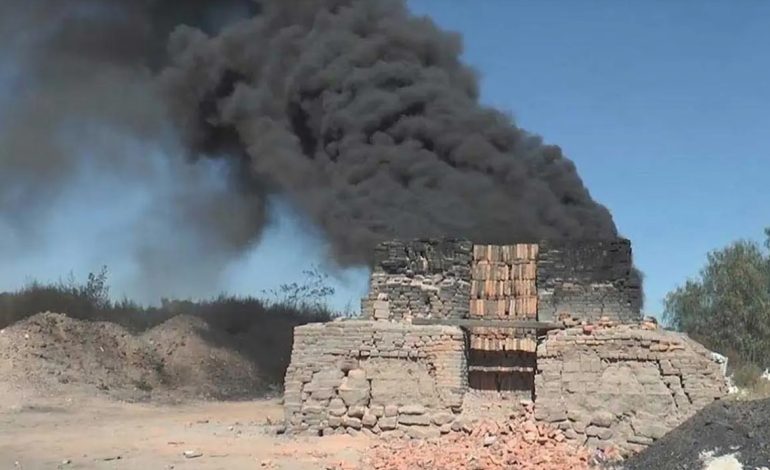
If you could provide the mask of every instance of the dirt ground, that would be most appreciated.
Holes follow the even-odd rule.
[[[370,442],[364,437],[339,436],[322,439],[285,438],[275,434],[270,422],[278,422],[282,414],[279,402],[275,400],[240,402],[204,402],[170,405],[124,403],[85,396],[52,399],[23,397],[4,394],[4,401],[0,408],[0,469],[44,469],[162,469],[237,470],[241,469],[308,470],[355,467]],[[190,459],[183,454],[189,451],[198,456]]]

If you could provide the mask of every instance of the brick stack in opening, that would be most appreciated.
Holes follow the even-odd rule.
[[[512,245],[474,245],[471,278],[470,317],[482,319],[537,320],[537,270],[538,244],[516,244]],[[520,398],[531,398],[534,383],[536,344],[534,332],[506,328],[474,327],[469,330],[469,383],[471,388],[485,392],[515,395]]]

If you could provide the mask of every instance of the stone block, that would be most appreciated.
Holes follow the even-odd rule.
[[[344,427],[356,429],[361,429],[362,427],[362,423],[360,419],[347,416],[346,416],[342,418],[342,424]]]
[[[397,429],[398,422],[396,417],[383,417],[378,420],[378,426],[384,431],[388,431]]]
[[[318,405],[304,404],[301,410],[303,414],[308,415],[318,415],[322,414],[326,412],[326,408],[322,406]]]
[[[426,426],[430,425],[431,420],[429,416],[425,414],[421,415],[407,414],[403,414],[398,416],[398,424],[411,425]]]
[[[398,406],[392,405],[388,405],[384,406],[384,416],[389,417],[394,417],[398,415]]]
[[[343,382],[343,383],[338,390],[338,393],[347,406],[368,405],[370,398],[370,390],[368,386],[356,387],[351,387],[350,385]]]
[[[613,435],[612,430],[606,427],[602,427],[596,426],[591,425],[586,428],[585,434],[590,437],[596,437],[601,439],[606,440],[610,439]]]
[[[646,437],[654,439],[658,439],[664,436],[669,431],[668,427],[656,420],[633,418],[631,421],[631,425],[638,436]]]
[[[647,446],[651,445],[654,441],[652,438],[641,436],[634,435],[627,438],[627,440],[629,443],[642,445]]]
[[[377,423],[377,417],[372,414],[367,412],[363,415],[362,420],[362,424],[365,426],[370,428],[375,426]]]
[[[588,425],[588,422],[584,421],[577,421],[572,424],[573,429],[577,432],[583,434],[584,434]]]
[[[369,410],[371,414],[377,418],[384,416],[384,406],[380,405],[374,405],[369,407]]]
[[[407,405],[399,407],[398,412],[405,415],[421,415],[426,413],[426,409],[423,405],[415,404]]]
[[[537,420],[552,423],[567,420],[567,413],[564,409],[547,407],[541,407],[535,406],[535,417]]]
[[[605,411],[596,411],[593,415],[590,421],[590,424],[600,427],[608,428],[612,425],[615,420],[615,416],[611,412]]]
[[[454,413],[446,412],[439,412],[432,414],[431,419],[432,423],[438,426],[449,425],[454,421],[455,417]]]
[[[313,391],[311,394],[311,398],[315,400],[327,400],[331,398],[335,395],[335,391],[331,388],[323,388]]]
[[[364,406],[358,405],[353,405],[355,406],[350,406],[347,413],[350,417],[358,418],[362,418],[366,412],[366,408]]]

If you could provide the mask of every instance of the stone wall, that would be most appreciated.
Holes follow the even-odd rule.
[[[625,453],[639,451],[675,427],[698,410],[726,392],[724,376],[709,351],[683,335],[656,329],[653,323],[603,327],[589,325],[553,331],[538,345],[535,387],[536,418],[557,425],[569,438],[596,448],[614,445]]]
[[[296,328],[291,363],[286,373],[284,403],[287,425],[291,431],[322,434],[363,432],[391,436],[432,437],[449,431],[456,414],[460,412],[467,387],[467,368],[464,350],[464,337],[460,328],[444,326],[421,326],[375,321],[338,321],[324,324],[311,324]]]
[[[640,281],[633,276],[633,269],[631,245],[628,240],[619,239],[611,241],[546,241],[540,243],[537,267],[538,309],[538,319],[542,321],[554,321],[563,313],[579,318],[591,320],[607,317],[623,321],[636,321],[640,319],[642,296]]]
[[[413,318],[452,318],[485,317],[538,319],[542,321],[556,321],[562,313],[590,321],[609,316],[620,321],[638,321],[643,297],[640,282],[633,272],[631,245],[627,239],[612,240],[546,241],[535,244],[501,245],[477,245],[461,240],[421,240],[384,242],[376,248],[369,293],[362,301],[362,313],[365,318],[381,320],[408,321]]]
[[[468,316],[470,293],[470,272],[472,253],[472,245],[469,241],[455,240],[415,240],[413,241],[391,241],[380,244],[375,251],[375,263],[371,276],[369,293],[362,301],[362,314],[364,318],[383,320],[408,320],[412,318],[464,318]]]

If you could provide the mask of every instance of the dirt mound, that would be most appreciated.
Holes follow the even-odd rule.
[[[770,466],[770,399],[751,401],[734,401],[728,400],[716,402],[705,408],[645,450],[625,462],[623,468],[627,470],[644,470],[656,468],[677,470],[702,469],[707,456],[716,457],[733,454],[746,470]]]
[[[30,317],[7,328],[0,333],[0,377],[17,388],[42,393],[53,394],[65,387],[101,391],[119,399],[134,400],[171,397],[190,398],[237,398],[263,392],[265,388],[256,365],[235,350],[220,346],[228,343],[221,333],[212,330],[207,323],[195,317],[177,316],[140,335],[136,335],[113,323],[76,320],[62,314],[44,313]]]
[[[177,316],[150,330],[142,335],[141,339],[148,343],[162,365],[161,375],[167,388],[200,396],[222,399],[252,396],[264,387],[258,367],[252,362],[224,345],[232,342],[226,333],[211,328],[208,323],[199,318],[187,316]]]

